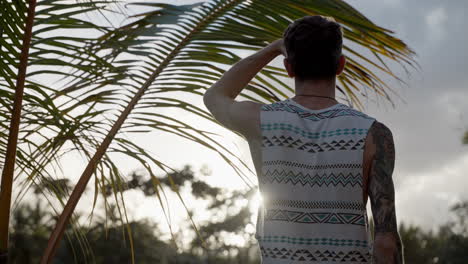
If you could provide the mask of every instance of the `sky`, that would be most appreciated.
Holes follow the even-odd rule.
[[[397,35],[416,51],[418,61],[423,69],[419,72],[413,71],[408,81],[408,86],[398,89],[400,95],[407,103],[398,103],[394,109],[382,107],[369,102],[367,112],[390,127],[394,135],[396,154],[394,177],[396,188],[396,202],[397,218],[430,228],[447,220],[448,206],[457,201],[468,198],[466,190],[468,183],[468,146],[461,145],[461,136],[468,127],[468,59],[468,52],[463,47],[467,40],[465,25],[468,19],[463,13],[468,7],[468,2],[463,0],[445,1],[421,0],[402,1],[396,0],[374,1],[364,0],[348,2],[377,24],[395,31]]]
[[[462,13],[468,9],[468,2],[464,0],[439,1],[431,0],[347,0],[350,4],[378,25],[392,30],[418,54],[416,58],[422,69],[418,71],[410,69],[410,76],[403,76],[408,85],[402,85],[389,81],[393,88],[404,101],[394,96],[395,107],[381,99],[371,97],[368,101],[362,98],[366,107],[364,111],[389,127],[393,134],[395,145],[396,157],[394,174],[397,220],[418,225],[426,229],[435,227],[445,222],[449,216],[449,206],[455,202],[468,198],[468,194],[465,190],[468,186],[468,146],[461,145],[461,138],[464,131],[468,129],[468,50],[463,47],[468,38],[465,25],[468,24],[468,17]],[[178,137],[159,132],[129,136],[133,141],[144,146],[159,159],[177,168],[181,168],[186,164],[190,164],[197,172],[206,165],[213,173],[205,177],[206,181],[214,185],[231,189],[245,189],[246,186],[230,167],[215,153],[199,145]],[[144,198],[140,192],[130,192],[125,195],[130,198],[127,206],[132,219],[148,217],[159,222],[164,220],[156,200]],[[226,129],[206,123],[207,129],[220,134],[219,142],[236,153],[254,170],[247,143]],[[65,173],[77,178],[84,168],[75,164],[77,157],[69,157],[70,166],[65,166]],[[175,196],[169,195],[171,203],[175,209],[173,214],[176,218],[183,214],[183,208]],[[88,208],[93,198],[89,195],[80,201],[79,208]],[[184,97],[188,100],[196,100],[199,107],[204,107],[201,97]],[[203,206],[203,201],[194,201],[191,206]],[[128,162],[127,172],[137,169]],[[172,2],[181,4],[196,2],[179,0]],[[209,220],[203,214],[199,212],[198,219]],[[274,60],[274,64],[281,67],[280,60]],[[253,227],[249,226],[245,229],[253,233]],[[294,86],[292,78],[288,83]],[[190,120],[194,122],[204,122],[200,120]],[[367,214],[371,214],[369,204]],[[122,157],[122,162],[128,161]]]

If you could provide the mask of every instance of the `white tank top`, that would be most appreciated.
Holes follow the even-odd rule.
[[[371,263],[372,245],[368,224],[367,212],[363,199],[363,159],[365,139],[370,126],[376,119],[346,105],[339,103],[327,108],[316,110],[309,109],[289,98],[284,100],[262,106],[260,117],[262,136],[262,166],[259,178],[259,188],[263,201],[259,208],[255,236],[260,246],[262,264],[321,263]]]

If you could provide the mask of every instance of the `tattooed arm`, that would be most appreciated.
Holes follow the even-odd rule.
[[[370,170],[368,190],[374,222],[374,235],[373,258],[375,264],[399,264],[404,263],[403,256],[402,242],[398,233],[394,201],[395,196],[392,175],[394,167],[395,157],[395,152],[393,138],[391,131],[382,123],[375,121],[370,129],[366,144],[369,143],[369,148],[373,154]]]

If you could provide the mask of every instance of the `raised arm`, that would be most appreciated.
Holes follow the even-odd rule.
[[[385,125],[377,121],[375,121],[369,130],[368,138],[366,140],[366,145],[369,144],[373,157],[370,169],[368,190],[374,222],[374,234],[373,259],[375,264],[397,264],[404,263],[402,244],[397,228],[397,224],[394,201],[395,197],[394,186],[392,176],[395,160],[395,151],[392,133]]]
[[[262,104],[254,101],[236,101],[235,99],[262,68],[279,55],[286,54],[283,39],[278,39],[255,53],[244,58],[236,63],[227,71],[222,75],[221,79],[212,85],[204,94],[203,100],[206,107],[217,121],[227,128],[242,133],[247,139],[259,137],[259,114]]]

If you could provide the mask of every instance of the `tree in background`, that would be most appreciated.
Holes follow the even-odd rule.
[[[101,264],[116,263],[127,264],[133,260],[128,245],[128,237],[122,233],[123,228],[117,216],[113,216],[110,224],[104,219],[97,220],[90,227],[81,227],[79,231],[85,234],[86,242],[78,239],[73,235],[74,231],[68,228],[66,232],[69,239],[62,243],[57,253],[54,263],[97,263]],[[16,209],[12,216],[12,230],[10,240],[11,244],[10,251],[10,263],[19,264],[31,264],[39,262],[51,232],[57,219],[52,213],[45,208],[44,201],[38,197],[33,205],[23,204]],[[135,241],[135,255],[137,263],[149,264],[154,263],[183,263],[176,260],[185,258],[183,254],[179,254],[172,245],[158,239],[158,228],[156,224],[147,220],[130,222],[133,236],[138,237]],[[88,243],[92,251],[83,250],[83,243]],[[109,211],[117,213],[112,207]],[[192,259],[197,257],[191,255]]]
[[[463,138],[462,139],[462,143],[468,145],[468,132],[467,130],[464,134]]]
[[[159,239],[162,235],[159,225],[147,219],[130,222],[132,236],[136,238],[134,246],[135,259],[136,263],[144,263],[179,264],[183,263],[200,264],[212,263],[241,264],[258,263],[258,258],[253,238],[251,234],[244,235],[248,240],[245,247],[239,247],[223,242],[226,236],[232,234],[243,235],[247,224],[251,221],[252,215],[249,209],[249,203],[237,209],[237,201],[251,198],[255,190],[243,191],[229,191],[209,185],[203,180],[196,176],[190,165],[186,165],[176,174],[170,175],[176,181],[172,182],[184,193],[188,191],[190,195],[187,200],[200,199],[208,200],[209,204],[202,214],[209,214],[213,220],[221,211],[239,211],[231,215],[226,215],[223,219],[197,224],[203,236],[209,243],[209,251],[200,246],[200,241],[192,227],[193,239],[183,248],[176,248],[171,241],[164,241]],[[129,247],[129,238],[118,214],[117,204],[109,204],[106,217],[98,217],[88,226],[81,226],[79,231],[68,228],[66,232],[68,239],[66,243],[62,243],[57,252],[55,263],[117,263],[130,263],[132,259],[132,253]],[[39,262],[50,232],[57,220],[56,216],[45,207],[45,203],[39,196],[41,192],[48,188],[55,188],[59,183],[53,183],[36,187],[36,198],[32,204],[24,203],[15,210],[12,216],[12,224],[10,257],[12,263],[35,263]],[[152,197],[154,193],[150,176],[135,172],[131,173],[128,181],[122,183],[123,192],[130,190],[137,190],[142,192],[145,196]],[[172,188],[169,175],[159,177],[161,184],[166,189]],[[76,232],[83,233],[86,241],[78,239],[72,234]],[[107,196],[113,195],[112,186],[108,185],[105,192]],[[59,181],[67,190],[67,180],[63,179]],[[83,250],[87,243],[90,250]]]
[[[438,227],[437,231],[423,231],[420,227],[401,225],[400,229],[405,250],[405,257],[406,263],[416,263],[427,264],[431,263],[452,264],[464,264],[468,259],[468,229],[468,201],[464,201],[451,206],[450,210],[455,218],[455,220],[450,220],[446,223]]]
[[[197,230],[193,229],[193,225],[189,226],[193,234],[193,239],[186,248],[189,253],[198,256],[202,256],[203,263],[249,263],[259,259],[259,253],[256,242],[252,234],[248,234],[244,231],[249,223],[253,225],[252,219],[251,204],[256,191],[256,187],[246,191],[235,191],[229,192],[220,188],[211,186],[202,179],[198,179],[190,166],[186,165],[180,171],[164,177],[159,177],[161,184],[168,188],[172,188],[172,184],[176,185],[182,191],[189,190],[192,196],[187,200],[201,199],[209,202],[207,208],[200,210],[202,214],[211,216],[208,221],[201,223],[195,223],[199,228],[198,232],[206,244],[203,248],[200,239],[196,234]],[[123,184],[122,187],[125,191],[133,189],[141,190],[147,197],[154,196],[154,191],[150,177],[135,172],[130,175],[131,179]],[[235,235],[240,236],[246,241],[245,247],[239,247],[226,242],[226,237]],[[238,202],[244,199],[248,201],[242,206],[237,206]],[[223,215],[220,220],[214,220],[216,215]],[[190,217],[194,214],[194,210],[189,210]],[[202,175],[208,176],[209,172]],[[112,186],[107,186],[108,191]],[[109,191],[108,196],[112,193]]]

